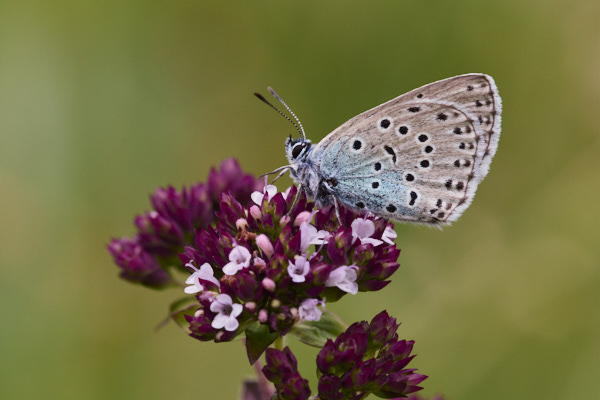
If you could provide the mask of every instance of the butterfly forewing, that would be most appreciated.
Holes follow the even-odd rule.
[[[351,119],[328,135],[314,150],[312,156],[319,165],[323,177],[335,177],[334,195],[339,202],[349,207],[367,210],[394,220],[429,223],[444,223],[456,220],[471,202],[478,184],[487,173],[491,159],[496,151],[500,130],[500,100],[493,80],[486,75],[472,74],[456,77],[433,83],[414,90]]]

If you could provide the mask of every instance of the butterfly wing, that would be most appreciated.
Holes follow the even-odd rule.
[[[350,208],[366,210],[393,220],[436,224],[454,222],[470,204],[479,183],[487,174],[491,160],[496,151],[500,132],[501,101],[493,78],[482,74],[467,74],[435,82],[407,93],[354,117],[329,134],[315,147],[311,156],[319,166],[322,177],[329,180],[334,195],[339,202]]]

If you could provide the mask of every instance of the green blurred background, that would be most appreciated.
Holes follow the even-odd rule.
[[[283,142],[293,127],[251,95],[272,85],[301,117],[310,138],[317,141],[348,118],[420,85],[462,73],[484,72],[494,76],[504,103],[502,135],[497,156],[471,207],[457,223],[443,230],[397,224],[401,267],[386,290],[351,297],[328,307],[349,322],[370,318],[384,308],[401,321],[400,336],[416,340],[414,366],[431,377],[424,382],[426,396],[443,392],[450,400],[511,399],[597,399],[600,392],[600,214],[600,146],[598,124],[600,101],[600,4],[599,0],[472,1],[171,1],[46,1],[0,2],[0,300],[3,321],[0,333],[0,397],[4,399],[166,399],[236,399],[241,378],[253,374],[239,343],[216,344],[194,341],[171,324],[157,333],[154,329],[179,291],[156,292],[121,281],[104,245],[113,237],[133,235],[132,216],[149,209],[148,195],[158,186],[183,186],[205,179],[210,167],[233,155],[247,171],[259,174],[285,164]],[[315,351],[292,341],[303,374],[313,381]]]

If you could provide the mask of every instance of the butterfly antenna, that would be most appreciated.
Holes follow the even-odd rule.
[[[269,92],[287,109],[294,118],[298,124],[300,128],[300,132],[304,140],[306,140],[306,137],[305,132],[301,123],[299,119],[291,109],[275,91],[270,87],[268,87]]]
[[[292,123],[296,130],[300,133],[304,140],[305,139],[306,139],[303,128],[302,130],[301,130],[296,123],[276,107],[272,104],[260,94],[254,91],[254,95],[266,104],[272,108],[291,123]],[[282,102],[283,105],[289,110],[289,109],[286,104]],[[296,120],[298,120],[296,116],[295,116],[292,111],[292,114]],[[301,123],[300,126],[301,128]]]

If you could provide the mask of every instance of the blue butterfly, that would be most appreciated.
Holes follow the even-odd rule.
[[[269,87],[270,92],[290,112],[297,124],[259,94],[254,94],[293,123],[302,137],[286,139],[285,148],[289,164],[270,173],[279,173],[276,179],[288,171],[300,188],[321,207],[333,204],[337,210],[340,205],[358,211],[367,211],[384,218],[398,221],[431,224],[447,224],[457,219],[471,203],[478,185],[488,172],[491,161],[497,149],[501,122],[501,99],[494,81],[490,76],[482,74],[466,74],[438,81],[416,89],[362,113],[344,123],[315,145],[308,139],[298,118],[275,91]]]

